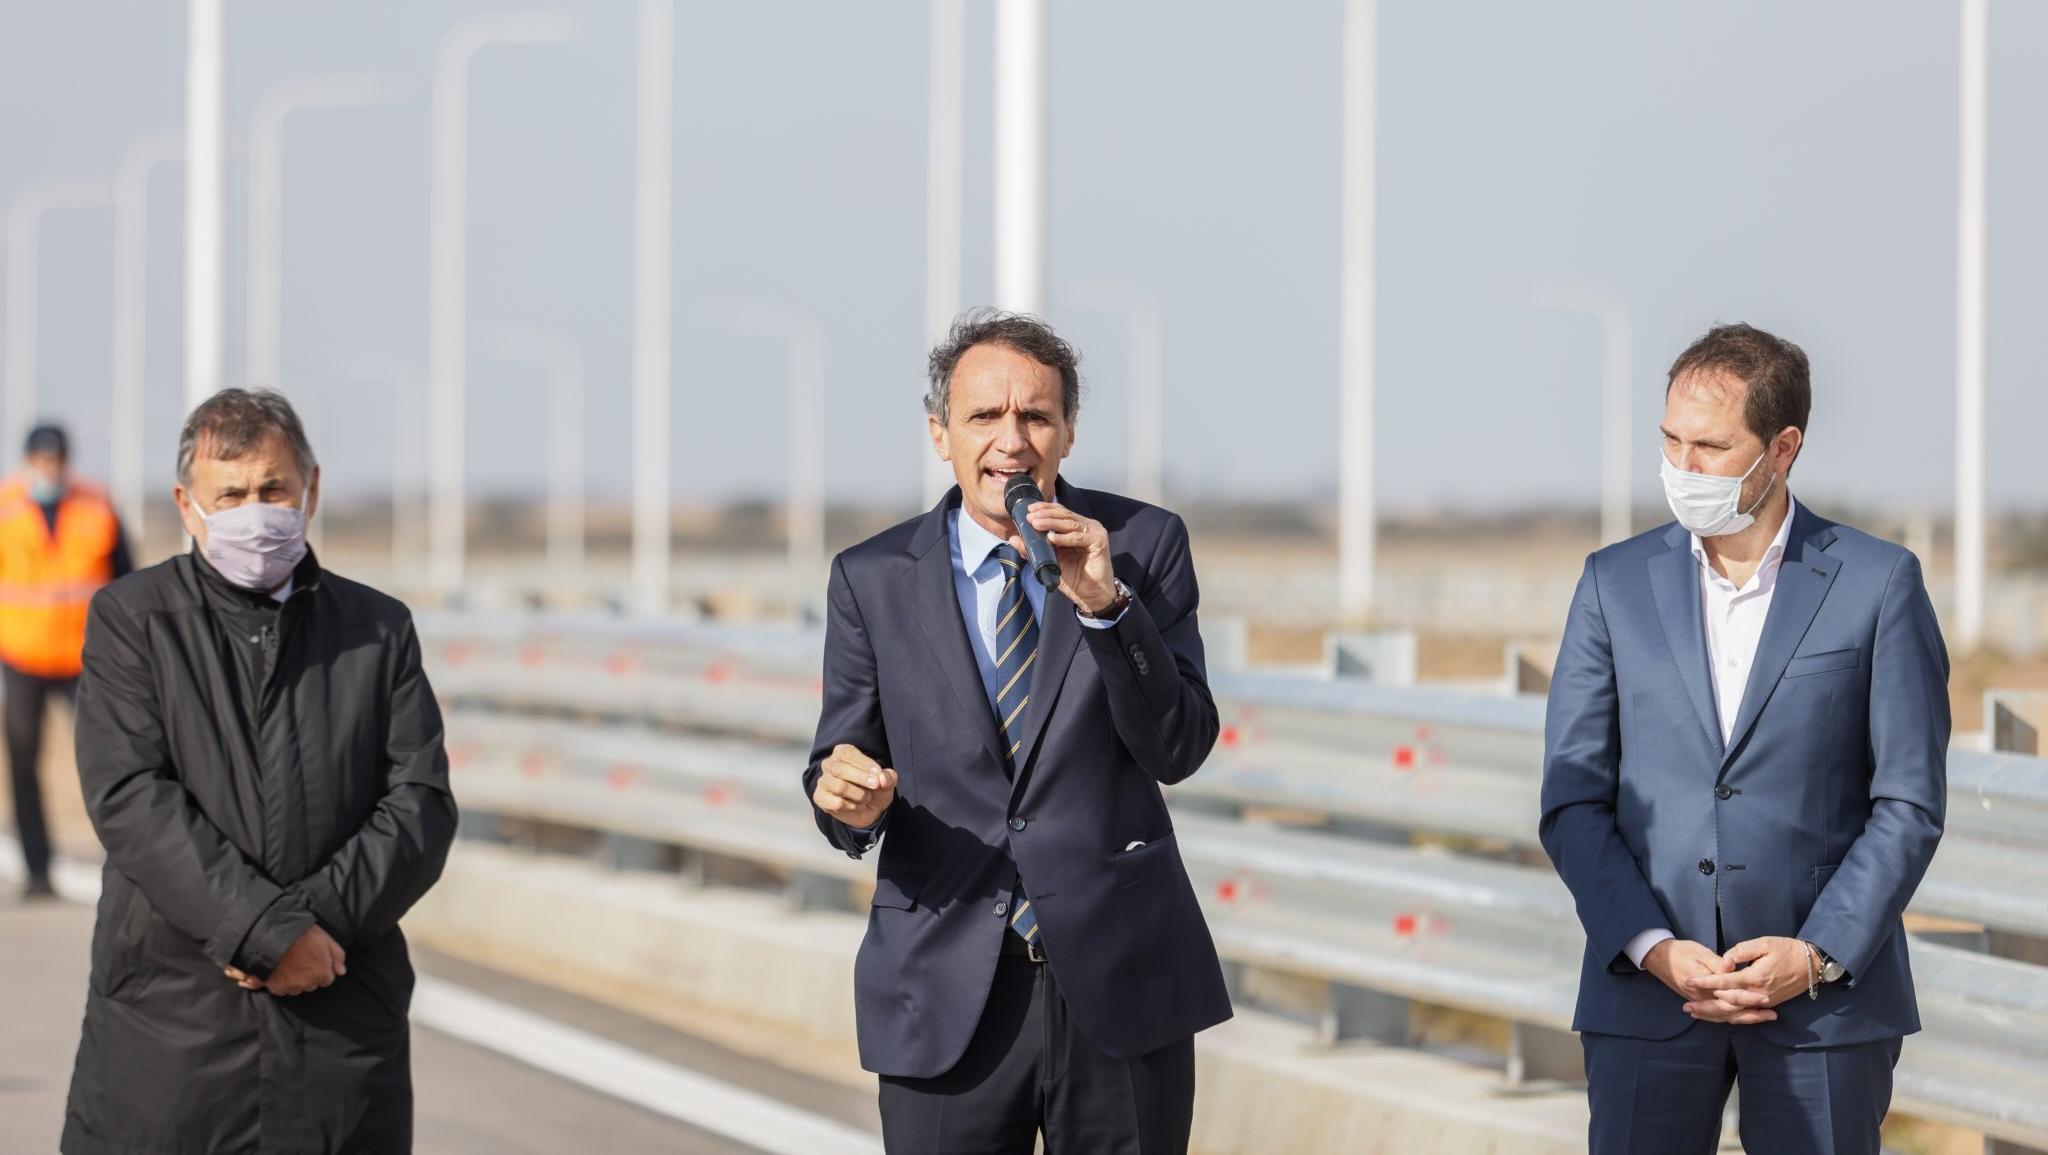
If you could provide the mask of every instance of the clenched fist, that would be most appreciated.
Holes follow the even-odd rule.
[[[840,744],[822,761],[812,800],[819,809],[850,828],[867,828],[876,824],[894,801],[898,775],[851,745]]]

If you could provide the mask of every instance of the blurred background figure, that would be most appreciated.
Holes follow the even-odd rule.
[[[38,771],[49,698],[54,694],[73,699],[79,672],[88,604],[96,590],[133,569],[121,525],[104,491],[71,475],[68,437],[61,427],[45,423],[33,429],[26,440],[24,469],[0,490],[0,669],[4,669],[6,751],[12,783],[13,810],[26,868],[25,898],[55,897],[49,878],[50,852]]]

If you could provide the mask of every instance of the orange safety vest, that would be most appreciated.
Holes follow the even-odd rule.
[[[73,678],[81,672],[81,656],[90,597],[112,579],[113,554],[118,543],[119,525],[111,503],[97,488],[71,481],[58,509],[54,534],[41,509],[20,479],[0,484],[0,662],[28,674],[48,678]]]

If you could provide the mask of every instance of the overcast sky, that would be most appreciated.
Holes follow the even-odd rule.
[[[1749,320],[1801,343],[1813,359],[1816,403],[1797,489],[1811,498],[1945,510],[1953,500],[1958,17],[1954,3],[1456,3],[1380,0],[1378,483],[1390,508],[1588,506],[1598,499],[1600,336],[1593,319],[1531,308],[1525,287],[1536,278],[1597,282],[1632,308],[1641,500],[1653,497],[1664,366],[1715,320]],[[1082,348],[1089,393],[1068,475],[1085,485],[1121,485],[1125,348],[1118,319],[1072,307],[1082,286],[1109,284],[1153,298],[1166,315],[1168,496],[1323,497],[1335,492],[1341,1],[1050,0],[1050,316]],[[718,323],[735,306],[807,314],[826,334],[828,481],[838,493],[911,505],[920,482],[927,10],[911,0],[677,4],[674,485],[685,499],[782,494],[787,470],[784,350]],[[238,141],[261,91],[294,75],[359,70],[384,77],[391,98],[373,109],[301,113],[285,133],[284,388],[304,402],[333,499],[385,492],[394,469],[392,365],[406,370],[414,425],[426,343],[428,82],[436,40],[458,17],[505,6],[464,0],[365,0],[344,4],[228,1],[229,124]],[[591,482],[600,495],[623,495],[629,468],[634,3],[585,0],[590,34],[577,44],[487,51],[474,67],[469,316],[473,329],[523,328],[575,342],[589,367]],[[182,122],[183,5],[163,0],[71,0],[0,7],[0,199],[46,173],[109,173],[126,143]],[[2048,201],[2048,6],[1992,0],[1990,57],[1989,470],[1993,504],[2048,509]],[[110,216],[102,210],[52,215],[44,232],[39,408],[74,425],[84,468],[104,474],[108,453]],[[472,487],[483,493],[537,493],[545,472],[541,377],[471,341]],[[150,470],[167,485],[180,403],[182,169],[168,168],[151,190]],[[990,292],[991,18],[976,1],[968,23],[966,291],[971,304]],[[242,380],[244,164],[230,159],[228,373]]]

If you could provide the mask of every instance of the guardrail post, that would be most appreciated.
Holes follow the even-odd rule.
[[[791,875],[785,892],[791,907],[798,911],[826,910],[845,911],[852,908],[848,882],[844,879],[830,875],[798,870]]]
[[[509,840],[504,828],[503,820],[498,815],[486,812],[465,810],[460,813],[457,833],[459,838],[502,844]]]
[[[1509,642],[1505,648],[1504,659],[1506,692],[1511,695],[1546,695],[1550,689],[1552,661],[1534,648],[1518,642]]]
[[[1417,684],[1417,638],[1412,630],[1380,630],[1332,633],[1325,636],[1324,669],[1330,677],[1363,680],[1374,685],[1412,687]]]
[[[1241,672],[1249,667],[1249,627],[1245,618],[1233,616],[1208,617],[1200,623],[1207,669],[1211,672]]]
[[[1408,1044],[1413,1038],[1411,1007],[1408,999],[1332,981],[1327,986],[1326,1002],[1319,1026],[1320,1037],[1324,1043],[1332,1045],[1346,1041],[1360,1039],[1389,1044]]]
[[[603,836],[601,859],[614,871],[654,871],[665,872],[672,869],[672,859],[668,848],[662,844],[627,835],[612,833]]]
[[[1516,1087],[1548,1082],[1584,1084],[1585,1078],[1582,1048],[1575,1034],[1535,1025],[1517,1022],[1512,1024],[1506,1073],[1508,1085]]]
[[[2048,727],[2048,691],[2029,691],[1989,689],[1984,693],[1984,727],[1992,751],[2036,755],[2041,754],[2041,730]]]

